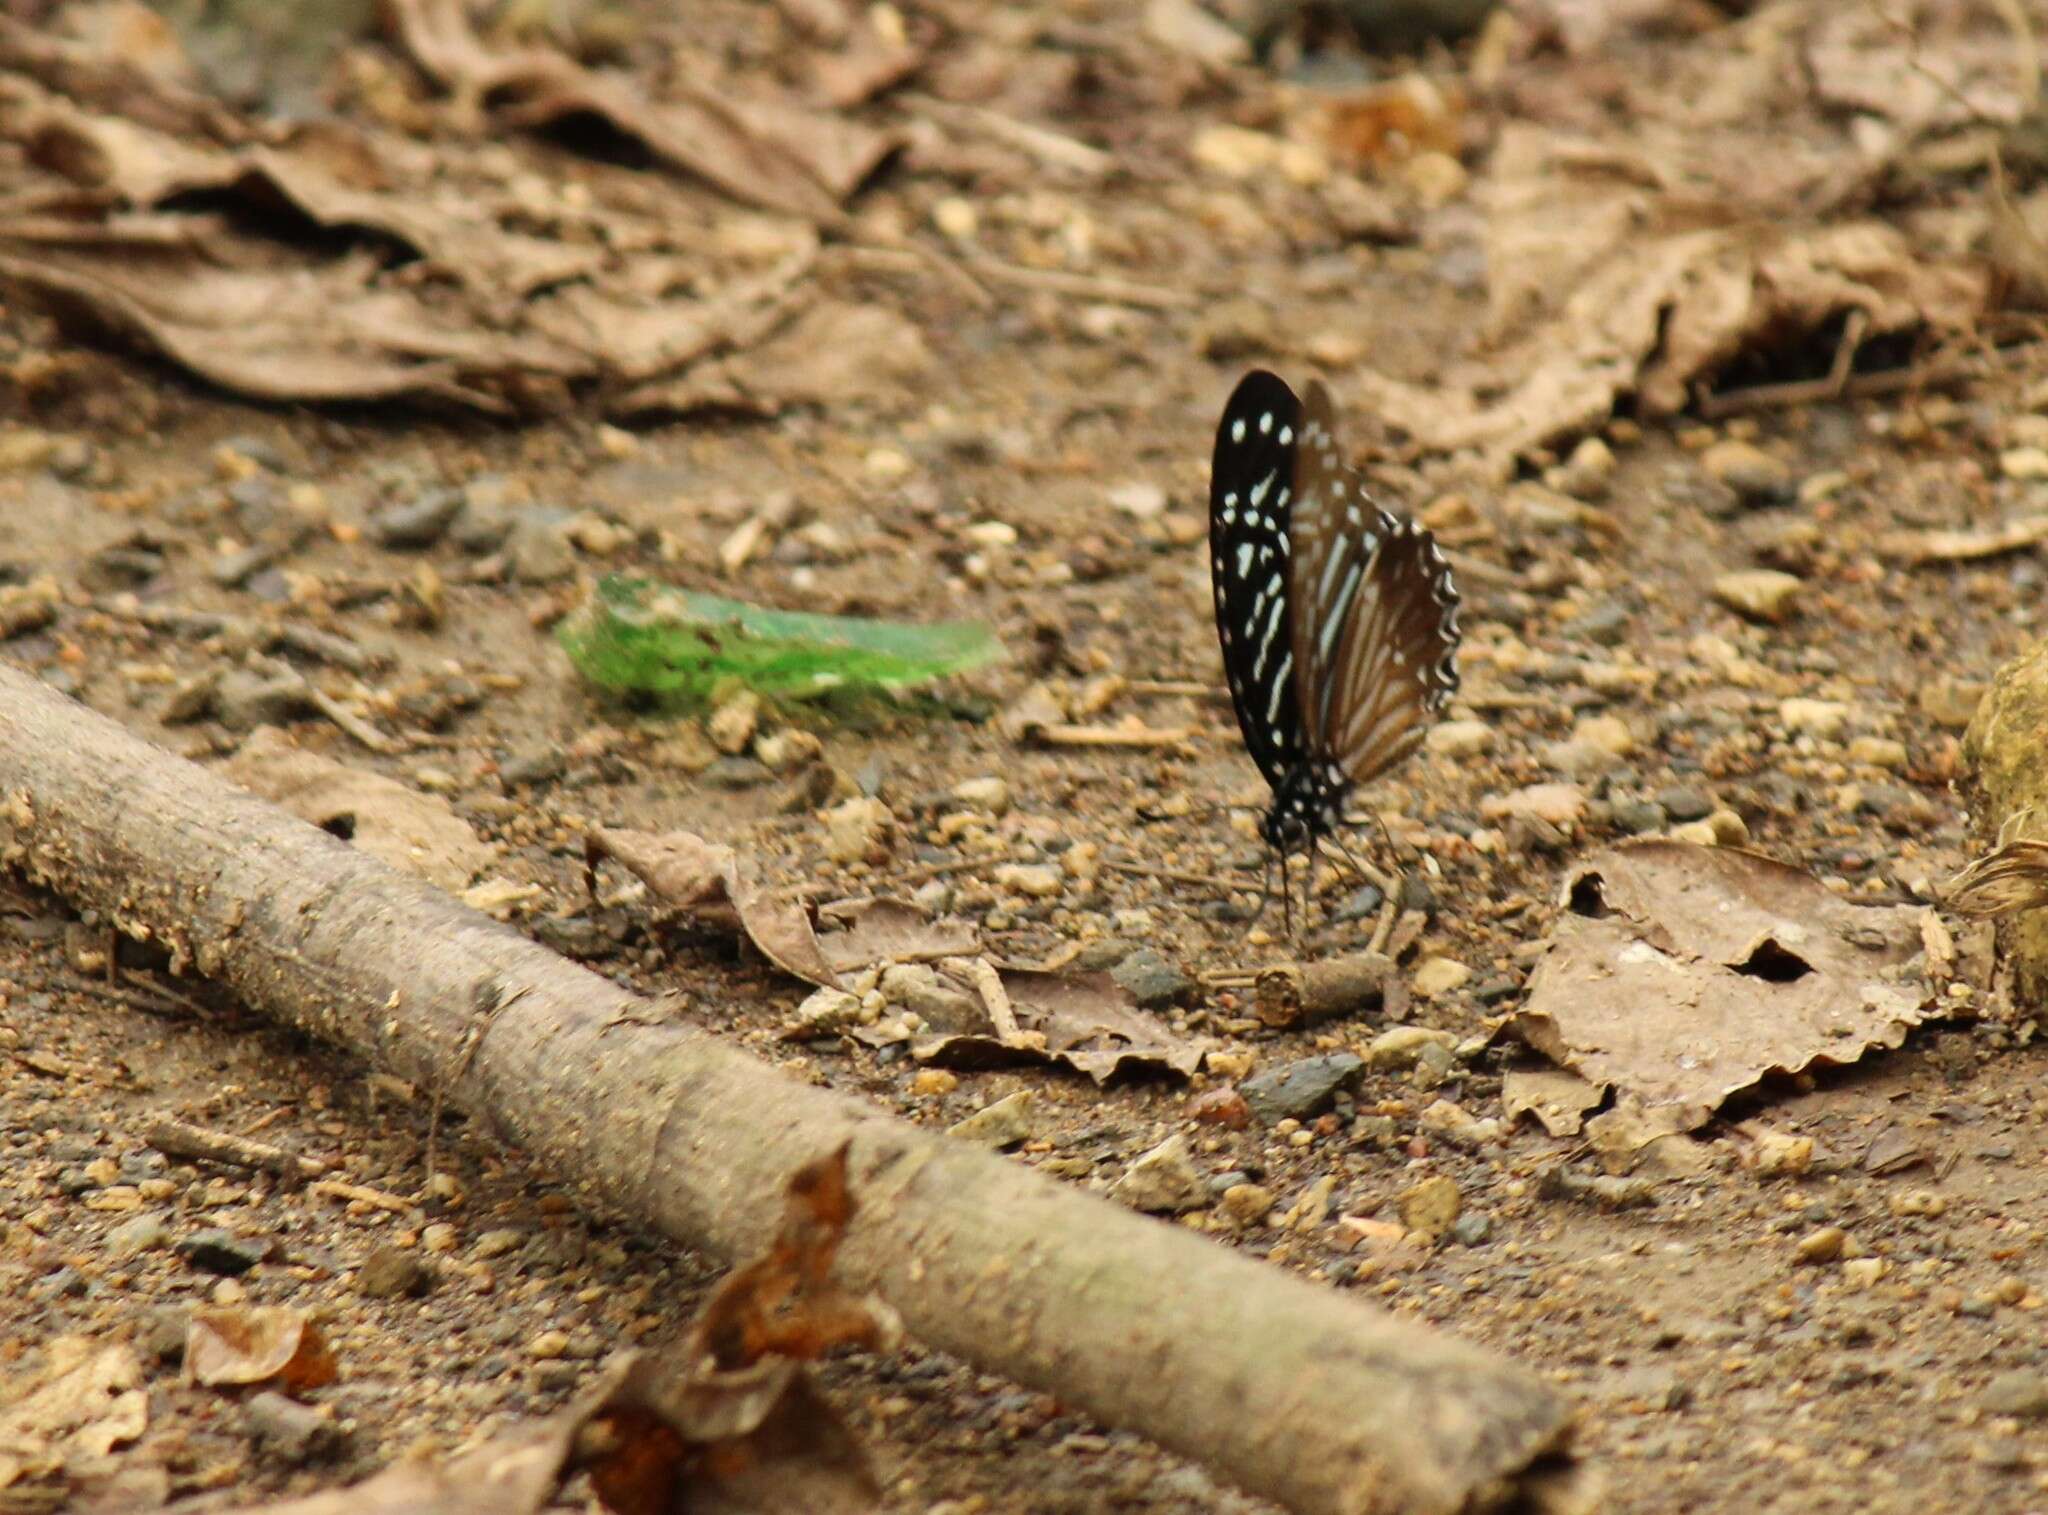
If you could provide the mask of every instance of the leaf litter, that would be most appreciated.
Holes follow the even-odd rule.
[[[914,326],[894,311],[820,300],[812,282],[822,229],[845,229],[841,203],[896,145],[895,135],[736,81],[706,82],[679,71],[659,101],[626,76],[593,70],[549,48],[498,49],[476,36],[458,0],[407,0],[390,8],[395,42],[448,96],[414,126],[449,117],[469,132],[424,139],[362,121],[257,122],[193,94],[179,69],[136,70],[111,42],[43,38],[10,23],[0,35],[0,137],[25,159],[19,185],[0,208],[0,281],[30,292],[74,327],[138,344],[224,389],[276,401],[432,400],[506,415],[545,413],[585,390],[615,416],[719,406],[772,415],[792,404],[842,404],[868,378],[867,396],[912,386],[931,361]],[[539,188],[501,141],[505,127],[546,127],[593,115],[647,148],[652,172],[595,162]],[[730,361],[766,343],[754,362]]]
[[[969,1068],[1060,1063],[1104,1084],[1123,1073],[1166,1070],[1185,1078],[1198,1068],[1205,1051],[1138,1010],[1132,996],[1107,973],[1072,973],[1000,963],[984,951],[976,928],[962,920],[935,920],[911,902],[886,897],[830,902],[813,910],[793,891],[760,883],[733,848],[683,832],[654,833],[599,827],[586,838],[586,859],[594,889],[596,864],[607,857],[625,867],[665,903],[704,924],[741,931],[778,969],[817,987],[784,1034],[792,1039],[845,1034],[874,1047],[906,1042],[918,1062]]]
[[[558,1415],[514,1427],[447,1461],[404,1460],[354,1487],[243,1508],[242,1515],[452,1515],[487,1509],[498,1515],[533,1515],[554,1503],[571,1473],[587,1472],[599,1506],[618,1515],[659,1515],[684,1508],[702,1515],[762,1515],[800,1508],[818,1515],[855,1515],[881,1507],[881,1486],[857,1437],[813,1382],[805,1364],[840,1346],[889,1351],[901,1337],[900,1323],[885,1302],[845,1290],[832,1277],[833,1263],[855,1209],[844,1146],[796,1172],[786,1189],[781,1226],[766,1253],[722,1279],[682,1340],[660,1351],[629,1350],[614,1355],[589,1393]]]
[[[1556,1076],[1517,1079],[1503,1094],[1513,1110],[1532,1110],[1554,1134],[1566,1134],[1611,1089],[1618,1105],[1587,1124],[1596,1148],[1634,1149],[1705,1123],[1725,1100],[1772,1075],[1853,1063],[1872,1050],[1894,1048],[1931,1012],[1923,907],[1848,904],[1802,870],[1746,851],[1649,840],[1610,849],[1571,871],[1563,888],[1564,912],[1530,980],[1526,1002],[1510,1023],[1516,1035],[1586,1087]]]
[[[81,1336],[61,1336],[48,1342],[40,1371],[17,1375],[0,1392],[0,1507],[15,1499],[33,1499],[44,1490],[74,1488],[100,1470],[115,1447],[137,1440],[148,1427],[149,1396],[140,1359],[128,1344],[103,1345]]]

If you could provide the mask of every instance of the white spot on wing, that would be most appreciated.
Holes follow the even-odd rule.
[[[1259,419],[1259,430],[1262,435],[1270,434],[1273,423],[1273,416],[1271,412],[1263,412]]]
[[[1246,433],[1246,422],[1241,418],[1233,423],[1231,430],[1231,438],[1234,443],[1243,443]]]
[[[1239,545],[1237,552],[1237,573],[1239,577],[1246,577],[1250,572],[1255,549],[1252,543],[1244,543]]]

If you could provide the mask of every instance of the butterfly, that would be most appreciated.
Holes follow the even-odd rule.
[[[1375,504],[1337,447],[1333,401],[1321,382],[1311,382],[1304,402],[1277,375],[1257,369],[1242,378],[1223,411],[1216,435],[1210,493],[1210,548],[1216,619],[1229,689],[1245,746],[1274,794],[1260,831],[1283,864],[1295,851],[1315,855],[1323,839],[1340,832],[1352,793],[1410,755],[1458,686],[1459,595],[1443,553],[1428,530]]]

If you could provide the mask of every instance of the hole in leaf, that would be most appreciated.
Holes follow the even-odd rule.
[[[1789,983],[1797,981],[1813,971],[1811,964],[1766,937],[1752,952],[1746,961],[1736,966],[1736,971],[1745,975],[1776,983]]]
[[[347,841],[352,841],[356,831],[356,822],[353,814],[345,813],[328,818],[321,825],[321,829],[338,838]]]
[[[1605,918],[1610,912],[1604,897],[1602,881],[1597,873],[1589,873],[1574,881],[1569,892],[1567,903],[1570,911],[1594,919]]]

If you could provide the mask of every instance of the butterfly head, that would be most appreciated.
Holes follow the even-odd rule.
[[[1317,838],[1331,834],[1341,826],[1352,783],[1342,771],[1331,764],[1304,762],[1291,766],[1280,782],[1261,828],[1264,841],[1279,852],[1289,853],[1310,848]]]

